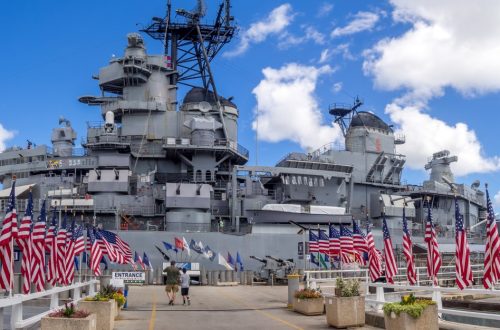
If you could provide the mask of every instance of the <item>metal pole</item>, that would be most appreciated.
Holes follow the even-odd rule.
[[[303,231],[303,255],[304,267],[304,271],[306,268],[306,232],[308,231],[304,230]]]

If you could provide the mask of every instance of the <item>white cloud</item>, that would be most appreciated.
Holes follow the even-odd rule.
[[[334,6],[333,4],[329,3],[323,3],[321,7],[319,9],[317,15],[317,17],[324,17],[326,16],[333,10]]]
[[[320,57],[320,58],[318,62],[321,64],[327,62],[330,58],[332,54],[332,53],[329,49],[325,49],[321,52]]]
[[[377,87],[389,90],[405,89],[410,90],[413,97],[424,100],[443,95],[445,87],[451,87],[468,96],[500,90],[500,44],[497,39],[500,34],[500,1],[492,0],[443,0],[439,1],[427,0],[416,1],[410,0],[391,0],[394,7],[392,17],[397,22],[410,23],[411,27],[402,35],[381,40],[370,50],[365,53],[364,69],[365,73],[373,76]]]
[[[331,37],[338,37],[358,33],[367,30],[371,30],[375,26],[379,19],[379,15],[375,13],[371,12],[366,12],[360,11],[354,15],[354,19],[344,27],[339,27],[334,29],[331,33]]]
[[[399,128],[396,132],[404,134],[406,138],[406,143],[398,147],[398,152],[406,155],[407,159],[408,167],[415,169],[423,169],[429,157],[434,153],[445,149],[450,151],[452,155],[458,155],[458,162],[452,164],[452,169],[456,175],[466,175],[470,173],[489,172],[500,169],[500,157],[488,157],[484,156],[481,145],[474,131],[469,128],[465,123],[457,123],[454,125],[450,125],[425,113],[419,108],[415,106],[401,106],[396,103],[392,103],[387,106],[385,111]]]
[[[4,150],[6,147],[5,142],[10,139],[14,137],[14,132],[12,131],[8,131],[8,130],[4,128],[2,124],[0,124],[0,152]]]
[[[498,191],[495,195],[492,202],[493,202],[494,206],[494,210],[496,210],[497,214],[500,209],[500,191]]]
[[[314,27],[310,26],[301,26],[304,30],[304,35],[300,36],[296,36],[289,33],[285,31],[280,37],[280,41],[278,45],[281,48],[287,48],[293,46],[299,45],[311,40],[315,43],[321,45],[325,43],[325,36],[321,32],[317,31]]]
[[[347,60],[355,60],[356,58],[350,51],[349,47],[350,47],[349,43],[342,43],[344,44],[340,44],[333,49],[333,54],[342,54],[342,57]]]
[[[314,94],[318,80],[321,75],[332,73],[333,69],[327,65],[319,67],[308,66],[292,63],[277,69],[268,67],[263,70],[264,79],[252,90],[257,99],[256,118],[252,125],[254,130],[258,130],[258,136],[260,140],[275,142],[290,140],[297,143],[302,147],[308,149],[314,149],[330,142],[338,141],[341,136],[340,129],[332,124],[328,125],[323,124],[322,114]]]
[[[332,91],[333,93],[337,93],[341,91],[343,87],[343,83],[342,82],[339,82],[335,83],[332,87]]]
[[[263,20],[251,24],[249,29],[244,31],[241,33],[240,42],[236,49],[224,53],[224,56],[231,57],[243,54],[249,47],[253,43],[259,43],[265,41],[269,35],[275,34],[275,35],[279,34],[290,24],[294,17],[291,4],[286,3],[272,10],[268,17]]]

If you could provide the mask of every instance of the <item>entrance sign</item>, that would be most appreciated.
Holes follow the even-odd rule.
[[[123,280],[125,284],[144,284],[145,282],[145,273],[143,272],[134,272],[136,271],[128,272],[124,271],[122,272],[113,272],[112,275],[112,280]]]

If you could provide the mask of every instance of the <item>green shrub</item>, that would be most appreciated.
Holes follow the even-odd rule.
[[[126,300],[125,296],[120,292],[117,292],[113,294],[113,299],[117,302],[118,306],[118,307],[122,307],[125,304]]]
[[[345,280],[339,277],[337,277],[336,282],[336,286],[337,292],[340,292],[340,294],[336,294],[342,297],[349,297],[358,296],[360,295],[359,290],[359,281],[355,280]]]
[[[86,311],[82,310],[77,310],[72,302],[69,304],[65,304],[65,307],[49,314],[49,317],[66,318],[86,318],[90,313]]]
[[[97,293],[95,296],[91,297],[87,297],[83,300],[88,301],[108,301],[113,298],[110,298],[101,294],[102,293]]]
[[[436,303],[430,299],[426,298],[417,298],[412,294],[401,297],[401,302],[388,303],[384,304],[383,308],[384,312],[389,317],[393,311],[398,317],[402,311],[406,313],[414,318],[420,317],[427,306],[431,305],[435,305]]]

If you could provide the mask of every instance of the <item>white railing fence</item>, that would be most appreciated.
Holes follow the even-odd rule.
[[[413,292],[419,292],[427,294],[432,294],[432,298],[437,304],[439,316],[443,314],[456,315],[473,318],[496,320],[500,321],[500,314],[494,313],[475,312],[443,308],[442,303],[442,293],[453,294],[466,294],[487,295],[500,298],[500,290],[493,289],[487,290],[480,287],[461,290],[457,287],[446,287],[432,286],[432,282],[426,274],[426,267],[417,267],[417,285],[408,285],[406,277],[406,268],[399,268],[399,274],[393,279],[397,284],[379,283],[370,283],[368,269],[332,270],[305,271],[305,287],[320,288],[326,298],[333,296],[333,291],[337,277],[359,280],[365,287],[365,304],[368,309],[380,311],[384,303],[399,300],[399,296]],[[456,275],[455,270],[455,266],[443,266],[438,274],[440,283],[447,281],[454,281]],[[484,265],[472,265],[472,269],[475,281],[479,284],[483,274]],[[370,287],[376,287],[376,294],[370,294]],[[392,289],[393,291],[387,292],[383,289]]]
[[[82,288],[87,287],[86,293],[91,296],[95,294],[95,285],[99,283],[99,280],[92,279],[88,281],[76,283],[68,286],[60,287],[56,287],[42,292],[27,294],[18,294],[0,299],[0,327],[3,327],[4,308],[8,307],[12,307],[10,323],[10,328],[13,329],[23,328],[34,325],[44,317],[58,308],[62,308],[63,306],[59,304],[59,295],[60,293],[72,291],[72,301],[76,303],[86,297],[82,295]],[[50,303],[49,310],[38,314],[26,319],[23,319],[23,303],[40,298],[46,297],[50,296]]]

